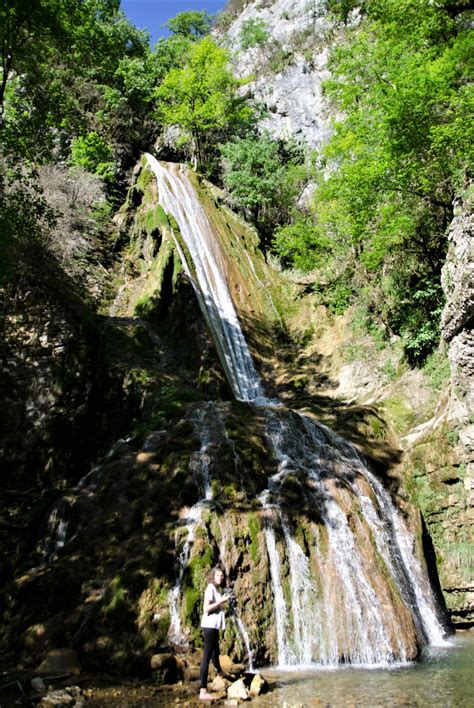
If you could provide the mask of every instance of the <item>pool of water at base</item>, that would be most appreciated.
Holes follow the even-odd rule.
[[[377,669],[347,667],[330,670],[313,669],[293,671],[274,669],[262,670],[262,674],[270,683],[272,691],[252,701],[252,705],[287,708],[331,708],[339,706],[358,708],[385,706],[409,706],[420,708],[431,706],[442,706],[446,708],[474,708],[474,632],[459,634],[450,640],[450,646],[428,648],[420,661],[397,667]]]

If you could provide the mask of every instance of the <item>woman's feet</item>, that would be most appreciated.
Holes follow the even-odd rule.
[[[205,701],[212,701],[217,700],[217,696],[211,695],[213,694],[208,693],[206,689],[200,689],[199,699]]]

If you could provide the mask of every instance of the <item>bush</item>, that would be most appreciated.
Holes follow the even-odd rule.
[[[269,34],[264,21],[260,19],[249,19],[242,23],[242,25],[239,36],[241,47],[243,51],[256,46],[262,46],[268,40]]]
[[[71,148],[70,164],[82,167],[87,171],[99,176],[106,182],[110,183],[114,181],[117,168],[117,166],[113,158],[113,148],[102,139],[97,132],[93,131],[85,135],[72,139]]]

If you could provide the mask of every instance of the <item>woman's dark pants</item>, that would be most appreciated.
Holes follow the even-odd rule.
[[[219,630],[212,628],[203,628],[204,636],[204,645],[203,656],[200,668],[200,687],[206,689],[207,684],[209,664],[211,660],[219,674],[221,672],[221,668],[219,660]]]

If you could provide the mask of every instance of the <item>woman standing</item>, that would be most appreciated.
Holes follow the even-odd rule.
[[[199,698],[202,700],[214,700],[217,698],[208,693],[207,688],[207,684],[209,664],[211,659],[219,675],[223,675],[219,659],[219,630],[225,629],[225,615],[223,607],[229,600],[229,595],[225,594],[221,595],[219,591],[224,579],[224,570],[219,564],[210,571],[208,578],[208,583],[204,597],[204,601],[203,614],[201,624],[204,634],[204,645],[203,656],[200,669],[200,693]]]

